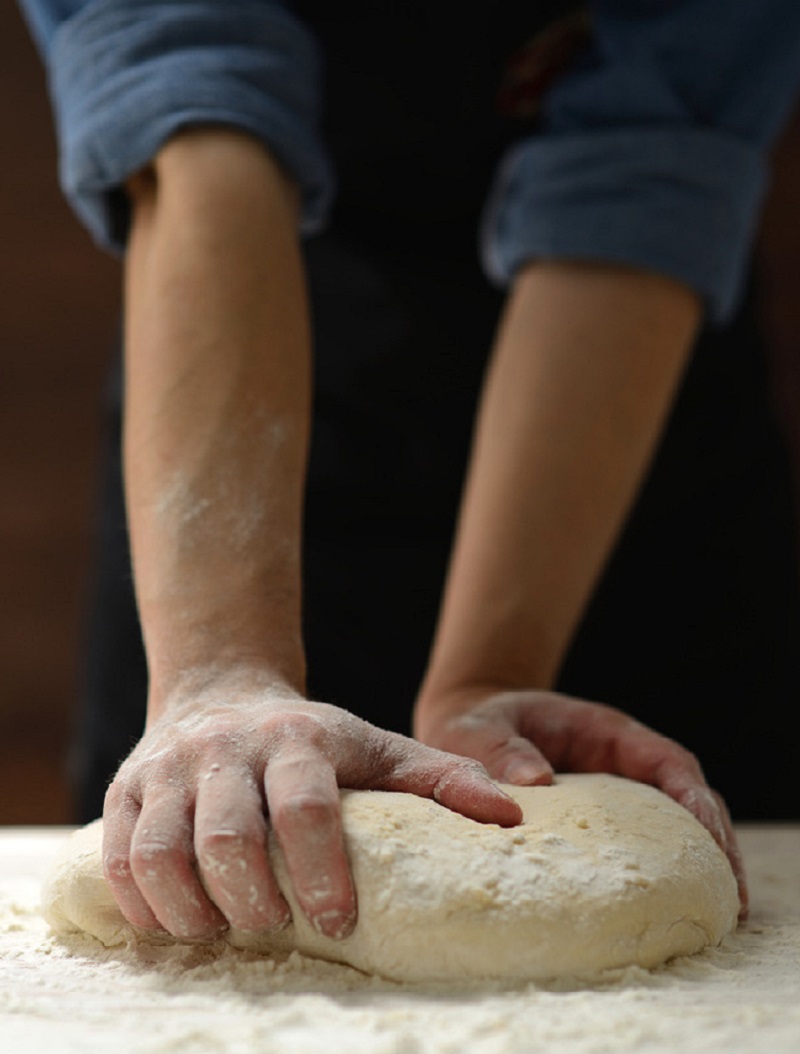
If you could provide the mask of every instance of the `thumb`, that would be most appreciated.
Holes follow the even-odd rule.
[[[375,788],[405,792],[432,799],[449,809],[479,822],[513,826],[521,821],[522,813],[518,804],[492,781],[484,766],[475,760],[420,743],[413,743],[410,751],[406,741],[401,737],[386,732],[388,749],[384,753],[384,758],[392,758],[394,763],[379,781],[373,781]]]
[[[551,784],[554,769],[541,751],[526,737],[519,735],[517,728],[506,716],[498,713],[482,714],[471,712],[451,719],[445,728],[441,744],[444,749],[476,759],[482,763],[491,777],[498,781],[519,785]]]

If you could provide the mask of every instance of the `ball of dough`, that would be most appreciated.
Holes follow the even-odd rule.
[[[317,933],[298,909],[278,846],[271,842],[269,851],[278,881],[292,908],[294,923],[278,934],[266,936],[229,931],[229,943],[269,953],[296,949],[308,956],[346,963],[365,972],[404,982],[494,979],[518,981],[592,977],[607,969],[637,965],[648,968],[717,943],[736,926],[739,905],[736,881],[726,858],[704,827],[687,811],[654,787],[606,775],[562,775],[549,787],[504,787],[524,808],[524,822],[508,830],[471,821],[432,802],[409,794],[373,791],[341,791],[344,829],[358,895],[359,919],[353,935],[338,942]],[[109,946],[145,938],[126,923],[102,877],[101,820],[75,831],[51,869],[43,891],[43,912],[55,932],[87,931]]]

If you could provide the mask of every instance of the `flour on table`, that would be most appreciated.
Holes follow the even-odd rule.
[[[259,935],[229,931],[228,943],[269,955],[296,951],[313,958],[344,963],[367,973],[402,982],[589,978],[608,970],[633,966],[649,968],[716,944],[735,928],[739,906],[735,880],[725,855],[690,813],[655,788],[607,775],[562,775],[548,788],[503,787],[523,806],[524,823],[510,829],[476,823],[416,795],[374,791],[342,791],[343,824],[359,902],[359,923],[351,936],[339,942],[318,934],[303,916],[294,897],[279,848],[271,843],[269,852],[278,881],[292,909],[293,924],[277,934]],[[133,930],[122,916],[103,878],[101,857],[102,823],[98,821],[73,833],[51,869],[43,888],[43,913],[55,933],[88,932],[110,948],[131,942],[164,943]]]

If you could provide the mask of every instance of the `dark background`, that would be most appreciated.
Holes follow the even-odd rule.
[[[98,437],[99,394],[118,313],[119,265],[96,250],[61,198],[57,183],[54,137],[41,64],[14,3],[0,4],[0,67],[4,89],[0,94],[0,298],[0,673],[0,823],[57,823],[69,820],[70,807],[62,761],[68,718],[75,698],[85,572],[88,558],[90,503]]]

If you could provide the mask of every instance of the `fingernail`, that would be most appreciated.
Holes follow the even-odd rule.
[[[316,930],[322,935],[335,940],[340,940],[348,936],[353,930],[355,923],[354,915],[332,910],[312,917],[310,921]]]
[[[529,759],[523,758],[513,758],[507,765],[505,769],[503,778],[505,782],[517,784],[522,784],[531,783],[542,777],[542,770],[539,764]]]
[[[213,943],[223,938],[229,928],[228,923],[222,923],[224,924],[212,927],[183,928],[183,932],[176,932],[175,935],[178,939],[191,943]]]

